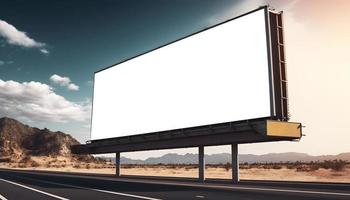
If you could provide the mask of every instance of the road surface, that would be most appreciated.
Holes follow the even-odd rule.
[[[80,199],[84,200],[93,199],[100,199],[107,200],[112,199],[139,200],[196,199],[233,200],[289,200],[309,199],[311,200],[350,199],[350,184],[331,184],[291,182],[248,181],[243,181],[238,184],[232,184],[227,182],[209,181],[205,183],[201,183],[191,180],[152,179],[125,177],[118,178],[108,175],[94,175],[71,173],[43,172],[0,169],[0,200],[22,200],[58,199],[62,200],[73,199]]]

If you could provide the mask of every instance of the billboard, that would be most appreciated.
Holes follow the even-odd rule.
[[[272,71],[270,41],[267,8],[262,8],[232,20],[217,25],[115,65],[95,73],[94,80],[93,111],[92,115],[91,140],[95,140],[135,135],[221,123],[260,118],[274,118],[276,114],[276,106],[278,102],[274,95],[274,84]]]

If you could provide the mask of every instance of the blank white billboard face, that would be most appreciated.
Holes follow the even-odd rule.
[[[94,80],[94,92],[91,140],[110,138],[155,132],[183,128],[271,116],[270,102],[268,53],[265,20],[265,8],[186,38],[96,73]]]

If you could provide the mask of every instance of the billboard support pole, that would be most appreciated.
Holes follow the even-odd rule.
[[[205,180],[205,165],[204,150],[204,146],[199,146],[198,149],[198,154],[199,158],[198,156],[199,172],[199,181],[204,182]]]
[[[239,181],[239,161],[238,148],[238,144],[231,144],[231,157],[232,161],[231,159],[232,167],[232,179],[233,183],[238,183]]]
[[[118,178],[120,175],[120,165],[121,167],[120,158],[120,152],[116,152],[115,166],[116,170],[115,173],[117,174],[115,174]]]

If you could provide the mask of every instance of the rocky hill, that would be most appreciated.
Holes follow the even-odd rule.
[[[70,146],[72,145],[79,144],[79,142],[68,134],[61,132],[53,132],[48,129],[40,129],[26,125],[14,119],[3,117],[5,118],[0,118],[0,158],[9,160],[9,158],[11,162],[16,162],[26,157],[37,156],[56,157],[58,156],[68,158],[66,159],[78,158],[82,160],[94,159],[89,155],[81,156],[72,155],[70,151]]]

